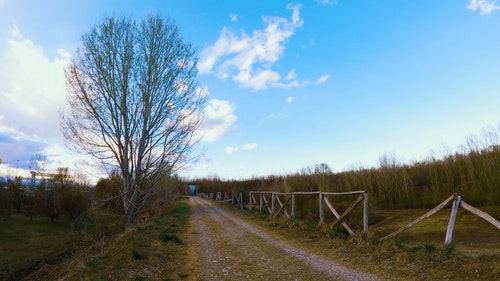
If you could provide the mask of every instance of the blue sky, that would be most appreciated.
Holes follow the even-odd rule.
[[[0,0],[0,159],[0,174],[22,173],[36,153],[48,155],[47,169],[64,166],[98,176],[99,172],[87,165],[90,160],[66,151],[59,129],[58,111],[65,105],[65,88],[63,70],[80,44],[80,37],[105,15],[127,15],[140,19],[149,13],[159,13],[174,19],[186,40],[197,47],[199,58],[199,81],[209,93],[209,102],[205,111],[206,118],[201,129],[204,137],[197,149],[204,152],[201,160],[180,174],[186,177],[216,176],[236,179],[296,172],[307,166],[326,162],[334,171],[375,166],[382,155],[394,155],[402,161],[410,162],[425,159],[430,153],[437,156],[456,151],[469,135],[479,135],[484,128],[497,127],[500,121],[500,4],[490,0],[394,1],[317,0],[303,1],[193,1],[132,1]]]

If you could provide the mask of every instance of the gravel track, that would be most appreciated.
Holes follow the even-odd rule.
[[[189,234],[186,241],[189,245],[190,265],[191,271],[188,279],[197,280],[345,280],[378,280],[375,276],[354,271],[299,248],[292,246],[286,242],[276,239],[271,235],[237,218],[209,201],[195,197],[191,197],[190,202],[193,211],[193,215],[189,223]]]

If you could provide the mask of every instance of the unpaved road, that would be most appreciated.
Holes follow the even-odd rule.
[[[189,230],[191,234],[187,243],[189,247],[190,264],[188,265],[192,270],[189,274],[189,279],[196,280],[335,280],[379,280],[371,275],[354,271],[301,249],[292,246],[286,242],[278,240],[269,234],[237,218],[209,201],[191,196],[190,201],[194,214],[189,223]]]

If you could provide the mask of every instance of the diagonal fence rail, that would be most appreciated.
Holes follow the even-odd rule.
[[[468,204],[461,199],[461,196],[455,193],[449,197],[441,203],[421,216],[399,229],[379,239],[379,241],[384,241],[392,238],[415,225],[446,207],[452,202],[452,206],[444,243],[448,245],[452,243],[453,233],[459,206],[478,216],[482,218],[493,225],[500,230],[500,222],[498,221],[490,215]]]
[[[265,191],[249,191],[249,208],[252,209],[257,203],[256,195],[259,198],[257,207],[260,212],[267,212],[274,216],[283,215],[291,219],[296,219],[296,196],[318,196],[319,204],[319,224],[325,224],[325,206],[327,207],[336,219],[329,227],[332,228],[339,224],[343,225],[350,235],[354,235],[355,233],[347,223],[346,218],[362,201],[363,203],[363,230],[364,234],[368,234],[368,193],[365,191],[339,192],[296,192],[284,193]],[[327,196],[357,196],[356,200],[340,215],[337,210]],[[290,212],[286,209],[290,205]]]

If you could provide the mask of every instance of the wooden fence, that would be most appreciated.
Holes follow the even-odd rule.
[[[223,192],[209,193],[204,193],[200,192],[196,195],[199,197],[220,201],[230,202],[231,204],[240,206],[243,211],[244,207],[243,196],[241,192],[238,195],[236,192],[232,192],[231,195],[227,192],[221,193]]]
[[[363,201],[363,230],[365,234],[368,234],[368,193],[365,191],[339,192],[296,192],[286,193],[259,191],[249,191],[249,208],[252,209],[257,202],[254,195],[259,195],[259,203],[258,210],[261,212],[268,212],[274,216],[283,215],[291,219],[296,219],[296,196],[301,195],[314,195],[318,196],[319,202],[319,224],[325,224],[325,204],[335,217],[337,219],[329,226],[332,228],[339,224],[343,225],[350,235],[354,235],[355,233],[347,223],[345,219],[347,215]],[[358,195],[357,199],[340,215],[327,197],[327,195],[340,196],[350,195],[354,196]],[[290,214],[286,209],[289,203],[291,204],[291,209]],[[283,200],[280,199],[281,196]]]
[[[448,244],[452,243],[452,239],[458,208],[461,207],[478,216],[482,218],[492,224],[500,230],[500,222],[488,214],[472,206],[461,200],[461,197],[455,193],[434,208],[429,211],[420,217],[409,223],[403,227],[390,234],[386,236],[381,238],[380,241],[384,241],[394,237],[409,228],[413,226],[436,213],[447,206],[452,202],[452,206],[451,211],[444,243]]]
[[[285,216],[291,219],[296,219],[296,197],[304,195],[316,195],[319,199],[319,224],[325,224],[325,204],[337,219],[329,225],[331,229],[341,223],[351,236],[355,233],[345,220],[346,216],[363,201],[363,230],[364,234],[368,234],[368,193],[364,191],[340,192],[298,192],[284,193],[265,191],[249,191],[249,207],[251,211],[258,202],[257,209],[261,212],[266,212],[274,216]],[[458,208],[461,207],[482,218],[493,225],[500,230],[500,222],[490,215],[464,202],[458,194],[453,194],[441,203],[418,218],[412,221],[403,227],[379,239],[381,242],[392,238],[415,225],[446,207],[452,202],[451,211],[445,238],[445,244],[451,244],[452,240]],[[199,196],[214,200],[230,202],[231,204],[240,206],[242,210],[244,206],[242,193],[237,194],[236,192],[228,193],[217,192],[208,194],[200,193]],[[358,195],[355,201],[340,215],[331,202],[327,197],[328,195],[335,196]],[[258,195],[259,201],[256,200],[256,195]]]

